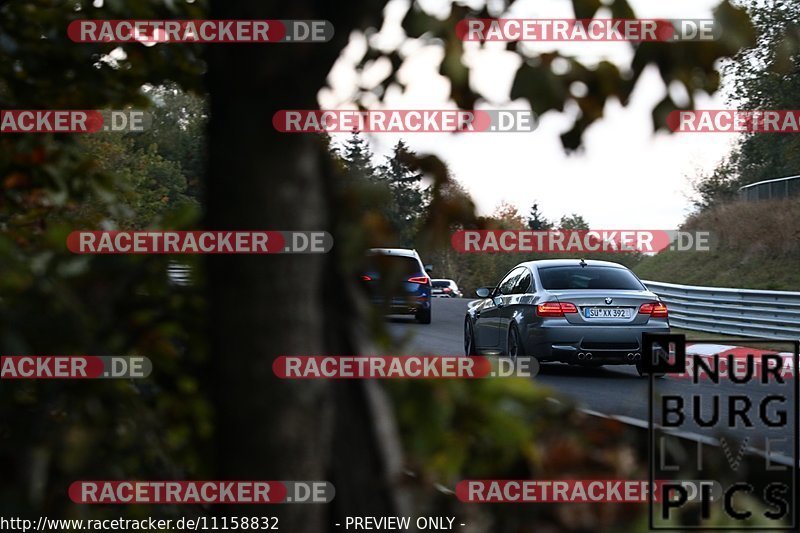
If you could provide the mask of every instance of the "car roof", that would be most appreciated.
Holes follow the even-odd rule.
[[[447,282],[454,283],[454,280],[450,279],[442,278],[434,278],[436,279],[432,279],[432,281],[445,281]]]
[[[579,258],[574,259],[557,259],[535,260],[522,263],[517,266],[527,266],[531,268],[541,268],[565,266],[580,266],[582,261],[587,266],[609,267],[627,269],[624,265],[608,261],[596,260],[583,260]]]
[[[418,258],[419,257],[416,251],[412,249],[394,248],[373,248],[368,251],[368,254],[373,255],[393,255],[398,256]]]

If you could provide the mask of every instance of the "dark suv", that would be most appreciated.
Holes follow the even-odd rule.
[[[391,248],[375,248],[368,251],[364,270],[361,277],[374,304],[383,307],[386,314],[406,314],[414,315],[417,321],[423,324],[431,324],[431,280],[420,258],[416,250]]]

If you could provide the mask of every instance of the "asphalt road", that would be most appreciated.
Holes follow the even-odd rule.
[[[541,371],[534,379],[536,383],[551,389],[553,400],[571,403],[594,414],[616,418],[630,424],[645,426],[649,418],[648,409],[649,380],[639,377],[633,366],[608,366],[600,368],[586,368],[557,363],[541,364]],[[745,385],[705,382],[694,384],[688,379],[668,377],[656,380],[656,390],[658,395],[671,394],[681,396],[690,405],[694,395],[699,396],[702,402],[700,411],[706,418],[712,414],[714,397],[721,393],[720,410],[723,424],[727,415],[727,396],[738,393],[751,399],[753,406],[748,412],[755,428],[747,429],[738,424],[737,428],[726,430],[726,434],[739,439],[749,438],[749,446],[763,451],[765,445],[764,438],[788,438],[784,445],[772,442],[772,449],[787,454],[790,450],[792,433],[793,410],[797,404],[796,398],[788,397],[788,425],[780,428],[768,428],[759,417],[760,402],[771,394],[787,392],[786,385],[751,383]],[[428,325],[417,324],[412,318],[390,317],[388,326],[391,333],[404,347],[404,355],[463,355],[463,321],[469,299],[434,299],[432,324]],[[723,435],[688,423],[680,429],[681,434],[688,434],[706,442]],[[773,403],[766,408],[771,418],[778,407]]]

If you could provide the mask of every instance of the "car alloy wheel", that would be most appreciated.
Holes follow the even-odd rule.
[[[469,318],[465,318],[464,335],[464,345],[465,355],[470,356],[475,355],[474,334],[473,327],[471,322]]]
[[[507,346],[507,355],[511,360],[516,360],[518,356],[523,355],[523,351],[521,341],[518,330],[516,326],[512,324],[509,330]]]

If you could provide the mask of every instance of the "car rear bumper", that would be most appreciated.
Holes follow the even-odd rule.
[[[543,361],[555,361],[576,364],[635,364],[642,357],[642,333],[669,333],[670,329],[665,320],[653,324],[630,326],[608,326],[542,325],[531,328],[526,337],[526,352]]]
[[[421,311],[429,310],[431,307],[430,297],[426,295],[417,295],[419,296],[396,297],[392,298],[390,302],[378,299],[372,299],[373,305],[382,308],[386,314],[400,314],[404,315],[411,314],[415,314]]]

